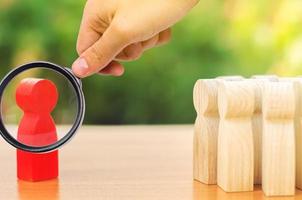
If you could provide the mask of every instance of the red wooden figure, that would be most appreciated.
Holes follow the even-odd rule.
[[[23,115],[19,125],[17,138],[20,143],[32,146],[43,146],[51,144],[57,141],[57,135],[54,121],[50,114],[56,105],[58,98],[58,93],[55,84],[49,80],[43,79],[30,78],[28,79],[23,79],[17,88],[16,93],[16,100],[17,104],[23,111]],[[17,150],[17,175],[19,179],[29,181],[40,181],[52,179],[58,177],[58,151],[54,151],[49,153],[45,153],[39,154],[27,152],[21,150]]]

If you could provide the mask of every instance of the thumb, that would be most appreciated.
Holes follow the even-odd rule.
[[[123,48],[127,46],[129,40],[128,39],[127,34],[119,29],[113,26],[109,26],[102,36],[91,46],[85,50],[73,64],[72,67],[73,72],[79,77],[83,78],[98,72],[107,66]]]

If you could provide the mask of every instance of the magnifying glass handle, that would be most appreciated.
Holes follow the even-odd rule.
[[[79,84],[82,89],[82,82],[80,78],[76,76],[70,68],[64,67],[64,68],[70,72],[75,78]]]

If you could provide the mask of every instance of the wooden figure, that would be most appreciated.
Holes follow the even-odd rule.
[[[57,137],[55,124],[50,114],[57,102],[58,94],[56,87],[51,81],[43,79],[37,79],[31,78],[22,80],[16,91],[16,101],[18,105],[23,111],[24,113],[19,125],[17,138],[20,143],[32,146],[44,146],[49,145],[57,141]],[[38,154],[17,150],[17,175],[19,179],[27,181],[40,181],[52,179],[58,177],[58,151],[54,151],[49,153]]]
[[[266,196],[283,196],[294,195],[295,191],[295,132],[294,128],[295,106],[295,94],[294,87],[292,82],[266,82],[263,92],[263,103],[262,107],[263,115],[263,142],[262,157],[262,188]]]
[[[222,76],[216,77],[216,79],[228,81],[235,81],[244,80],[244,77],[236,75],[232,75],[234,76]]]
[[[295,135],[296,159],[296,186],[298,189],[302,189],[302,146],[301,148],[302,142],[302,128],[301,130],[302,122],[302,108],[301,104],[302,100],[302,78],[300,77],[286,77],[284,78],[280,78],[279,81],[286,82],[292,82],[294,83],[295,95],[295,115],[294,119]]]
[[[216,184],[217,180],[217,141],[219,121],[217,98],[218,81],[214,79],[207,79],[203,80],[198,80],[194,87],[193,98],[194,104],[197,114],[195,125],[194,142],[194,148],[193,152],[194,158],[194,179],[206,184]]]
[[[296,154],[296,186],[298,189],[302,189],[302,105],[301,107],[302,99],[302,78],[297,78],[294,82],[294,86],[296,98],[296,104],[295,115],[295,136]]]
[[[272,81],[276,82],[278,81],[278,77],[273,75],[256,75],[251,77],[250,81],[254,84],[255,94],[255,107],[252,119],[253,140],[254,144],[254,184],[261,184],[262,176],[261,178],[262,166],[262,161],[261,163],[262,157],[261,158],[262,152],[262,116],[262,91],[264,87],[265,82]]]
[[[245,80],[241,81],[220,81],[218,89],[218,105],[220,120],[218,137],[217,172],[217,180],[218,184],[225,192],[253,191],[254,163],[253,139],[251,119],[254,109],[254,86],[248,81]]]

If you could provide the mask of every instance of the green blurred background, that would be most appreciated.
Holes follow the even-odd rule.
[[[85,124],[139,124],[194,123],[195,113],[192,103],[192,89],[196,80],[200,78],[210,78],[223,75],[237,75],[249,76],[253,74],[274,74],[286,76],[299,75],[302,71],[302,0],[255,0],[251,1],[245,0],[203,0],[186,17],[173,28],[173,39],[168,45],[148,51],[137,61],[126,64],[126,73],[123,77],[94,76],[84,79],[83,83],[87,110]],[[49,1],[33,0],[0,0],[0,74],[2,78],[11,68],[33,60],[47,60],[65,66],[70,66],[77,56],[75,48],[77,35],[85,0],[53,0]]]

